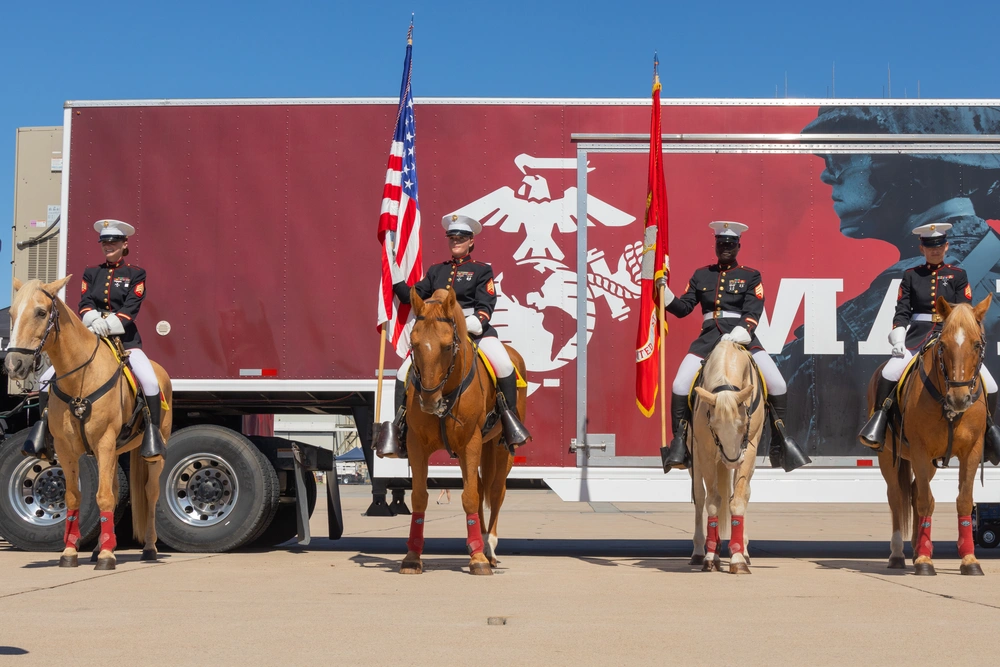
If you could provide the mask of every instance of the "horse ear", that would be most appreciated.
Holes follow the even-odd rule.
[[[738,392],[736,399],[738,404],[741,404],[748,400],[754,390],[754,386],[750,385],[745,387]]]
[[[14,276],[12,283],[13,289],[16,291],[20,290],[23,285],[23,283],[19,278],[15,277]]]
[[[72,277],[72,273],[60,279],[42,286],[46,291],[53,295],[57,294],[61,290],[62,290]]]
[[[424,306],[423,299],[419,295],[414,285],[410,291],[410,300],[411,306],[415,315],[420,315]]]
[[[953,310],[953,305],[949,303],[945,300],[943,296],[938,296],[935,304],[937,310],[943,317],[947,318]]]
[[[457,298],[454,290],[450,285],[446,287],[447,295],[443,303],[443,306],[446,312],[453,310],[457,303]]]
[[[716,403],[717,396],[700,386],[695,388],[696,394],[705,402],[714,407]]]
[[[992,294],[987,294],[987,296],[978,304],[974,308],[974,313],[978,321],[982,322],[988,309],[991,304]]]

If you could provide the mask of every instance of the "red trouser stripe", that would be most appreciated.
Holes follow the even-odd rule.
[[[468,534],[467,545],[470,555],[474,555],[483,552],[483,548],[482,535],[479,521],[479,517],[477,513],[467,515],[467,524]]]
[[[932,557],[933,551],[933,547],[931,539],[931,517],[920,517],[919,522],[919,528],[916,551],[917,557],[923,556]]]
[[[731,555],[739,553],[742,554],[744,550],[744,515],[733,515],[731,518],[731,524],[732,530],[729,545],[729,550]]]
[[[717,551],[719,540],[719,518],[716,516],[708,516],[708,526],[706,540],[706,554],[712,554]]]
[[[972,530],[972,518],[970,514],[969,516],[958,516],[958,523],[959,528],[957,545],[959,554],[961,558],[974,554],[974,546]]]
[[[99,540],[100,550],[106,550],[113,551],[117,546],[114,524],[114,516],[113,512],[100,512],[100,527],[101,531]]]
[[[421,554],[424,547],[424,524],[425,512],[414,512],[411,516],[411,523],[407,548],[408,550],[417,554]]]
[[[76,549],[80,538],[79,518],[80,510],[68,510],[64,528],[64,543],[66,547]]]

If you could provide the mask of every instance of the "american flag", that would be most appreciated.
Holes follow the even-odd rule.
[[[386,327],[387,338],[400,357],[405,357],[409,344],[409,331],[404,332],[410,318],[410,306],[399,302],[393,295],[390,262],[394,260],[411,286],[423,276],[415,151],[415,132],[414,107],[411,83],[412,22],[408,34],[399,105],[393,139],[389,156],[378,228],[378,239],[382,246],[381,277],[378,305],[378,325]]]

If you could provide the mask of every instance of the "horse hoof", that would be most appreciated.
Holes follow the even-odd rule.
[[[704,572],[710,572],[714,570],[712,569],[718,570],[720,569],[718,560],[710,558],[705,558],[703,563],[702,570]]]
[[[115,570],[116,566],[116,560],[113,558],[105,558],[103,559],[99,559],[95,567],[95,571],[102,571]]]
[[[694,566],[703,565],[705,559],[705,555],[693,555],[689,561],[689,565]]]
[[[470,564],[470,573],[474,575],[493,575],[493,570],[488,563],[475,562]]]
[[[925,563],[918,563],[914,565],[914,574],[920,576],[936,576],[936,571],[932,563]]]
[[[888,565],[888,569],[906,569],[905,558],[901,556],[896,556],[894,557],[890,557]]]
[[[141,554],[140,561],[155,562],[157,559],[157,551],[154,549],[144,549]]]
[[[77,554],[72,556],[61,556],[59,560],[59,567],[78,567],[78,558]]]
[[[731,561],[729,568],[730,574],[751,574],[750,570],[746,563],[732,563]]]
[[[977,561],[976,563],[964,564],[961,565],[960,570],[961,575],[984,576],[984,573],[979,563]]]
[[[422,574],[423,571],[422,564],[421,560],[411,561],[404,560],[401,565],[399,572],[402,574]]]

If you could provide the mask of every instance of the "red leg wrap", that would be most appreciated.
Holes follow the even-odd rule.
[[[730,556],[738,553],[742,554],[744,550],[744,515],[733,515],[731,518],[731,536],[729,544]]]
[[[958,516],[958,522],[959,528],[957,545],[959,554],[961,558],[974,554],[974,546],[972,530],[972,517],[971,516]]]
[[[80,510],[68,510],[65,523],[64,532],[64,543],[66,547],[76,549],[80,538],[79,516]]]
[[[719,542],[719,518],[716,516],[708,516],[708,526],[706,540],[706,554],[713,554],[717,551]]]
[[[113,551],[116,547],[116,538],[114,524],[114,516],[113,512],[100,512],[100,533],[99,544],[101,551],[106,550]]]
[[[916,550],[917,557],[923,556],[932,557],[933,551],[933,547],[931,539],[931,517],[921,517],[919,520],[919,529]]]
[[[414,512],[411,516],[411,523],[408,542],[407,540],[407,549],[417,554],[421,554],[424,546],[424,521],[425,513],[421,512]]]
[[[468,534],[467,545],[470,556],[483,552],[483,547],[482,536],[478,513],[467,514],[467,524]]]

